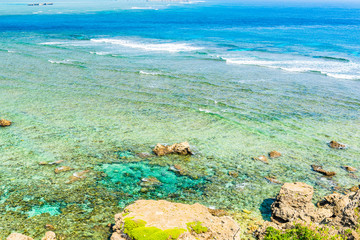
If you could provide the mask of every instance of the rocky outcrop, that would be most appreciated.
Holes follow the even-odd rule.
[[[154,153],[158,156],[163,156],[169,154],[176,153],[182,155],[191,155],[193,154],[190,148],[190,146],[188,142],[184,142],[180,143],[176,143],[172,145],[163,145],[159,143],[157,144],[153,150]]]
[[[34,240],[34,239],[25,235],[18,233],[12,233],[12,234],[8,236],[7,240]],[[56,234],[54,232],[50,231],[49,231],[47,233],[46,231],[44,238],[43,236],[42,240],[56,240]]]
[[[11,121],[3,119],[0,119],[0,127],[6,127],[11,125],[13,123]]]
[[[162,200],[158,201],[150,200],[139,200],[129,206],[121,213],[115,215],[115,224],[113,228],[114,232],[110,240],[141,239],[154,240],[158,239],[201,240],[210,239],[227,240],[231,239],[238,240],[237,234],[239,227],[233,219],[227,216],[217,216],[212,209],[210,213],[208,208],[200,204],[196,204],[190,205],[178,203],[174,203]]]
[[[338,193],[334,193],[327,196],[315,206],[312,202],[313,190],[314,188],[304,183],[299,182],[295,183],[285,183],[278,194],[275,202],[271,205],[272,216],[271,218],[272,222],[266,222],[263,226],[254,233],[260,239],[264,236],[265,232],[268,227],[273,227],[276,229],[283,230],[293,228],[295,223],[300,223],[304,225],[315,225],[320,227],[329,226],[333,226],[334,234],[349,234],[346,239],[356,239],[355,232],[352,230],[358,227],[360,217],[359,213],[360,201],[360,189],[356,193],[352,192],[346,195],[342,195]]]

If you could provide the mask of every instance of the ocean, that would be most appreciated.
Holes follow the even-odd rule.
[[[27,234],[37,239],[47,230],[44,226],[51,223],[56,229],[56,233],[68,239],[108,239],[110,232],[107,223],[114,223],[113,216],[136,199],[164,199],[192,204],[198,202],[207,206],[235,212],[250,210],[255,218],[269,219],[269,206],[284,182],[305,182],[315,188],[314,202],[334,191],[342,192],[359,183],[360,173],[348,173],[341,167],[348,165],[360,169],[360,7],[348,6],[246,4],[236,1],[160,2],[144,1],[65,2],[60,0],[49,6],[27,6],[27,2],[0,2],[0,117],[13,121],[13,126],[0,129],[0,239],[15,231]],[[195,154],[191,156],[172,155],[157,157],[152,154],[152,149],[157,143],[170,144],[189,141]],[[267,154],[273,150],[281,152],[281,158],[272,159],[266,164],[252,158]],[[311,170],[311,164],[322,165],[325,170],[337,172],[334,177],[328,178]],[[331,149],[327,144],[332,140],[347,144],[346,150]],[[162,184],[154,186],[144,184],[149,177],[156,177]],[[55,174],[54,169],[68,165],[72,170]],[[275,184],[266,178],[276,179]]]

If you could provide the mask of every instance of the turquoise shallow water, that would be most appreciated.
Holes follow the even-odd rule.
[[[106,226],[125,205],[137,199],[165,199],[190,203],[199,202],[208,206],[238,211],[249,208],[258,216],[267,217],[266,200],[275,196],[281,185],[268,182],[265,177],[274,176],[281,182],[303,181],[315,187],[315,200],[335,190],[341,191],[359,183],[359,173],[351,175],[340,167],[347,164],[359,169],[360,147],[359,118],[360,96],[359,67],[357,36],[350,35],[345,39],[340,37],[357,28],[356,10],[329,9],[319,13],[327,16],[328,22],[314,22],[310,27],[307,19],[298,19],[299,9],[287,10],[275,9],[279,17],[274,20],[271,14],[267,20],[264,8],[251,9],[258,18],[246,18],[249,9],[237,6],[217,6],[202,4],[159,10],[145,10],[101,12],[94,14],[0,16],[0,79],[1,117],[15,122],[11,127],[0,129],[0,180],[1,238],[16,230],[38,238],[46,231],[44,224],[55,225],[57,233],[72,239],[106,239],[110,231]],[[196,153],[190,157],[173,155],[162,157],[151,155],[153,147],[158,143],[170,144],[187,140]],[[251,158],[276,150],[282,153],[282,157],[270,160],[268,165]],[[311,164],[323,165],[326,170],[334,171],[338,174],[330,179],[311,171]],[[334,139],[350,146],[345,150],[329,149],[327,142]],[[85,170],[89,170],[81,180],[69,183],[69,176]],[[344,22],[331,22],[332,16],[346,13],[350,19]],[[54,169],[60,166],[71,166],[72,171],[55,174]],[[145,180],[155,176],[161,183],[148,187]],[[212,19],[204,11],[224,14],[224,18]],[[199,17],[183,18],[188,12],[206,15]],[[283,18],[290,19],[290,32],[284,28]],[[59,165],[39,165],[39,162],[53,162],[63,160]],[[304,34],[319,36],[317,40],[304,40]],[[326,33],[319,24],[333,26]],[[175,163],[184,170],[180,173],[173,167]],[[138,154],[146,152],[150,155],[142,159]],[[229,176],[229,170],[238,173],[237,177]],[[39,24],[48,20],[49,26]],[[257,21],[260,16],[268,21]],[[327,42],[328,37],[334,39],[332,43]]]

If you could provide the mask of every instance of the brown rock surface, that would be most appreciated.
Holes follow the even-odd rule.
[[[346,147],[346,145],[344,144],[339,143],[335,141],[330,141],[329,146],[334,149],[345,149]]]
[[[6,127],[11,125],[12,123],[13,122],[4,119],[0,119],[0,127]]]
[[[161,145],[163,144],[158,143],[153,150],[154,153],[158,156],[163,156],[169,154],[176,153],[182,155],[191,155],[193,154],[190,148],[190,146],[188,142],[183,142],[181,143],[176,143],[170,146],[166,145]]]
[[[229,240],[236,240],[240,239],[236,235],[239,229],[239,227],[233,219],[227,216],[218,217],[214,216],[209,212],[208,208],[198,203],[191,205],[170,202],[162,200],[157,201],[153,200],[139,200],[125,208],[124,212],[115,215],[115,219],[116,223],[113,229],[115,233],[113,235],[111,239],[114,240],[120,240],[123,233],[124,219],[128,218],[132,218],[132,220],[141,220],[146,221],[146,227],[156,227],[163,230],[177,228],[181,228],[187,230],[187,231],[178,238],[184,240],[193,240],[197,239],[202,240],[208,239]],[[201,222],[202,226],[207,227],[208,231],[204,233],[198,234],[192,232],[188,232],[187,224],[191,222]]]
[[[318,172],[326,176],[332,176],[336,175],[336,173],[331,171],[327,171],[322,168],[322,166],[315,165],[311,165],[311,166],[313,170],[314,171]]]
[[[269,157],[272,158],[277,158],[281,156],[281,153],[276,151],[272,151],[269,153]]]
[[[265,177],[265,179],[272,183],[278,184],[282,184],[283,183],[275,178],[277,177],[273,177],[269,176],[270,177]]]
[[[33,240],[33,238],[27,236],[19,233],[14,233],[10,234],[7,238],[7,240]]]

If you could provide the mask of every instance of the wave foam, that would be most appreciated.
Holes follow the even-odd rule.
[[[135,41],[120,39],[108,39],[104,38],[102,39],[91,39],[92,42],[101,43],[107,43],[116,45],[120,45],[126,47],[140,49],[148,51],[158,51],[177,52],[185,52],[194,51],[202,49],[203,48],[192,46],[186,43],[147,43],[143,42]]]
[[[338,62],[334,61],[329,63],[326,59],[323,61],[299,60],[289,60],[283,61],[267,60],[245,59],[238,59],[224,58],[227,64],[250,65],[276,69],[280,69],[284,71],[293,72],[298,72],[317,73],[331,77],[341,79],[357,80],[360,79],[360,65],[353,62]]]

